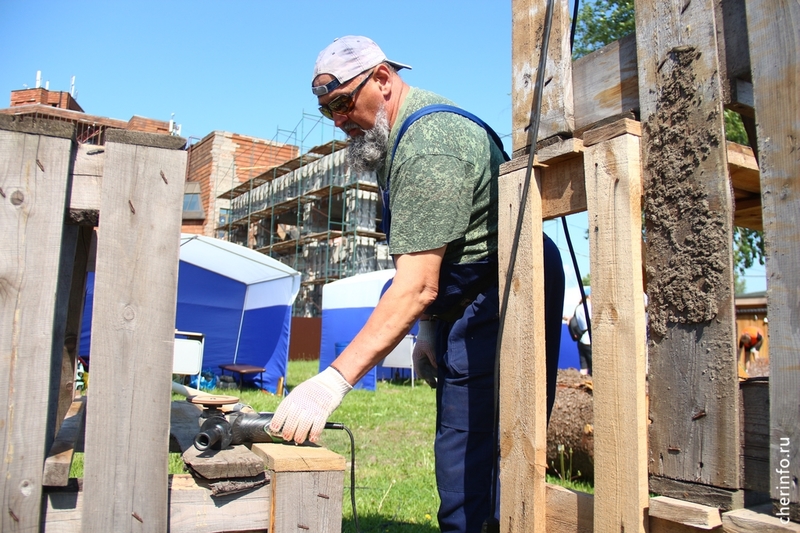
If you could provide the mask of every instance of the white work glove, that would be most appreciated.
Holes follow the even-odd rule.
[[[353,388],[335,368],[329,366],[319,374],[305,381],[296,387],[292,391],[280,404],[270,423],[270,431],[275,434],[280,434],[284,440],[289,441],[293,440],[299,444],[304,442],[308,438],[312,442],[317,441],[329,416],[340,404],[345,395]]]
[[[436,322],[432,320],[423,320],[419,322],[419,328],[413,353],[414,370],[417,375],[425,380],[431,388],[437,388],[437,375],[438,375],[436,359]]]

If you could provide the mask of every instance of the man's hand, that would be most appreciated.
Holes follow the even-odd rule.
[[[428,383],[431,388],[437,388],[437,377],[438,373],[437,369],[435,345],[436,343],[436,322],[429,320],[424,320],[419,322],[419,329],[413,353],[414,371]]]
[[[340,404],[345,394],[353,388],[335,368],[329,366],[319,374],[300,384],[281,402],[269,426],[271,433],[280,434],[284,440],[302,443],[308,438],[311,442],[317,441],[329,416]]]

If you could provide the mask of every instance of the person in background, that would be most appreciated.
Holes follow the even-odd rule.
[[[759,328],[754,326],[750,326],[743,329],[739,339],[739,351],[742,355],[740,361],[742,361],[746,372],[749,372],[750,363],[759,357],[759,352],[763,343],[763,335]]]
[[[334,41],[318,55],[312,77],[312,92],[318,99],[320,111],[349,136],[348,162],[352,172],[376,171],[383,194],[385,231],[396,269],[395,277],[359,333],[326,370],[295,387],[277,409],[269,429],[299,443],[318,439],[326,421],[355,383],[383,359],[404,337],[419,319],[420,331],[413,356],[417,373],[436,389],[435,471],[440,501],[438,516],[441,531],[479,532],[490,515],[492,489],[496,484],[494,421],[494,374],[499,321],[497,246],[499,165],[504,161],[504,152],[488,128],[454,111],[429,113],[411,124],[394,151],[392,147],[409,115],[431,104],[453,104],[441,96],[406,84],[397,72],[410,66],[389,60],[375,42],[363,36],[345,36]],[[557,247],[546,235],[544,241],[548,414],[554,400],[565,277]]]
[[[576,306],[574,314],[581,334],[578,340],[578,347],[580,366],[580,373],[586,375],[592,375],[592,354],[591,337],[583,301]],[[591,293],[590,288],[586,288],[585,293],[586,308],[588,308],[589,318],[591,319],[592,312]]]

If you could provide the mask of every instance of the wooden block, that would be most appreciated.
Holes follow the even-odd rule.
[[[720,513],[718,508],[698,504],[663,496],[659,496],[650,499],[649,516],[663,519],[693,527],[710,530],[716,528],[722,524]]]
[[[597,144],[601,142],[606,141],[625,134],[631,134],[641,138],[641,123],[630,119],[624,118],[622,119],[584,132],[583,137],[583,145],[586,147]]]
[[[208,449],[202,452],[191,446],[185,450],[182,456],[185,464],[193,471],[204,478],[209,480],[233,478],[246,478],[256,476],[264,472],[264,463],[261,457],[252,452],[245,445],[234,445],[222,450],[212,450]]]
[[[78,397],[72,404],[61,426],[53,444],[45,461],[43,479],[42,483],[46,486],[67,486],[69,479],[69,473],[76,445],[84,427],[85,397]]]
[[[728,533],[796,533],[800,532],[800,524],[791,522],[787,519],[769,514],[756,512],[750,509],[738,509],[738,510],[727,512],[722,514],[722,518],[723,532]]]
[[[251,448],[252,452],[256,454],[264,460],[267,469],[276,472],[301,472],[324,471],[344,471],[346,462],[344,457],[324,448],[313,445],[298,445],[287,443],[254,443]]]
[[[548,533],[593,533],[593,512],[594,498],[591,494],[574,491],[557,485],[546,484],[547,511],[546,516],[547,525],[546,529]]]
[[[718,508],[724,511],[745,507],[745,492],[741,490],[731,490],[700,484],[680,481],[653,475],[649,479],[649,487],[651,492],[661,495]]]
[[[639,109],[639,98],[636,41],[636,35],[630,34],[576,60],[573,64],[574,98],[575,108],[575,130],[582,130],[607,118]]]

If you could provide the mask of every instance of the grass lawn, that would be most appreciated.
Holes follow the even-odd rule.
[[[433,448],[435,417],[435,391],[419,380],[412,389],[410,381],[379,382],[375,391],[353,390],[347,396],[329,421],[342,423],[353,432],[355,443],[355,495],[359,529],[363,532],[393,533],[397,532],[430,533],[438,531],[436,516],[438,501],[435,482]],[[356,532],[350,496],[350,439],[345,431],[324,430],[319,444],[346,457],[347,463],[344,484],[342,532]],[[280,397],[254,390],[237,391],[219,390],[218,394],[237,395],[241,401],[261,412],[273,412],[279,403]],[[289,390],[318,372],[318,361],[291,361],[288,366],[287,386]],[[183,473],[183,463],[179,454],[170,454],[170,473]],[[591,484],[564,483],[548,476],[548,481],[591,493]],[[71,477],[82,477],[82,453],[74,460]],[[181,396],[175,395],[173,399],[182,400]]]

